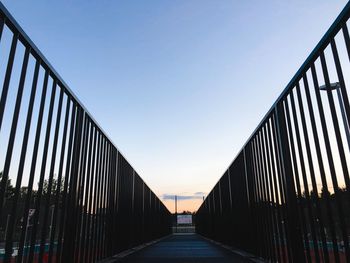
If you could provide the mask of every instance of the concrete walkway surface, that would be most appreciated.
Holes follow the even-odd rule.
[[[154,244],[116,261],[116,262],[129,263],[197,263],[240,263],[253,262],[248,259],[234,253],[205,239],[198,235],[194,234],[174,234]]]

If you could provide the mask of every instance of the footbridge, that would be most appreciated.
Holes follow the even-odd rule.
[[[63,79],[26,34],[4,6],[0,3],[0,162],[0,262],[46,262],[265,262],[350,262],[350,177],[350,106],[349,101],[350,71],[350,39],[348,30],[350,7],[349,2],[294,76],[198,209],[195,218],[196,233],[172,234],[172,215],[82,104]]]

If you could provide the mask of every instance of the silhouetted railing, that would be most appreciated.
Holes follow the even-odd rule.
[[[3,83],[0,102],[0,262],[94,262],[140,244],[168,234],[171,230],[171,220],[169,211],[144,182],[74,95],[65,83],[0,2],[0,83]]]
[[[350,262],[349,236],[350,232],[350,184],[349,175],[350,153],[350,109],[347,89],[350,85],[350,42],[347,24],[350,13],[350,3],[345,8],[279,97],[232,163],[207,197],[198,211],[196,219],[196,232],[213,239],[243,249],[272,262]],[[302,36],[294,41],[303,41]],[[286,46],[294,44],[290,41]]]

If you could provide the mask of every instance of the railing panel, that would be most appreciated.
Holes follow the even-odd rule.
[[[349,98],[350,73],[350,41],[348,27],[350,12],[349,2],[339,16],[287,86],[253,133],[229,168],[230,180],[226,180],[226,171],[220,181],[221,189],[227,189],[229,184],[232,193],[230,198],[225,195],[226,200],[222,200],[223,210],[231,209],[232,213],[229,221],[220,221],[221,213],[215,209],[209,209],[213,196],[218,193],[215,186],[197,212],[197,231],[206,236],[248,251],[272,262],[348,262],[350,258],[349,238],[350,234],[350,182],[349,178],[350,160],[350,113]],[[230,231],[230,237],[212,235],[217,223]],[[239,219],[250,223],[240,225]]]
[[[0,2],[0,173],[0,262],[95,262],[147,241],[163,236],[170,233],[171,214],[159,199],[147,186],[71,91],[67,85]]]

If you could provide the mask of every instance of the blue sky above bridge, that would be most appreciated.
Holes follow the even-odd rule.
[[[196,196],[196,192],[209,192],[285,86],[337,16],[347,1],[343,0],[321,1],[192,1],[14,1],[2,1],[34,42],[57,70],[150,187],[160,196]],[[178,205],[179,210],[195,210],[201,202],[201,198],[187,198]],[[173,199],[164,198],[169,208],[173,209]]]

